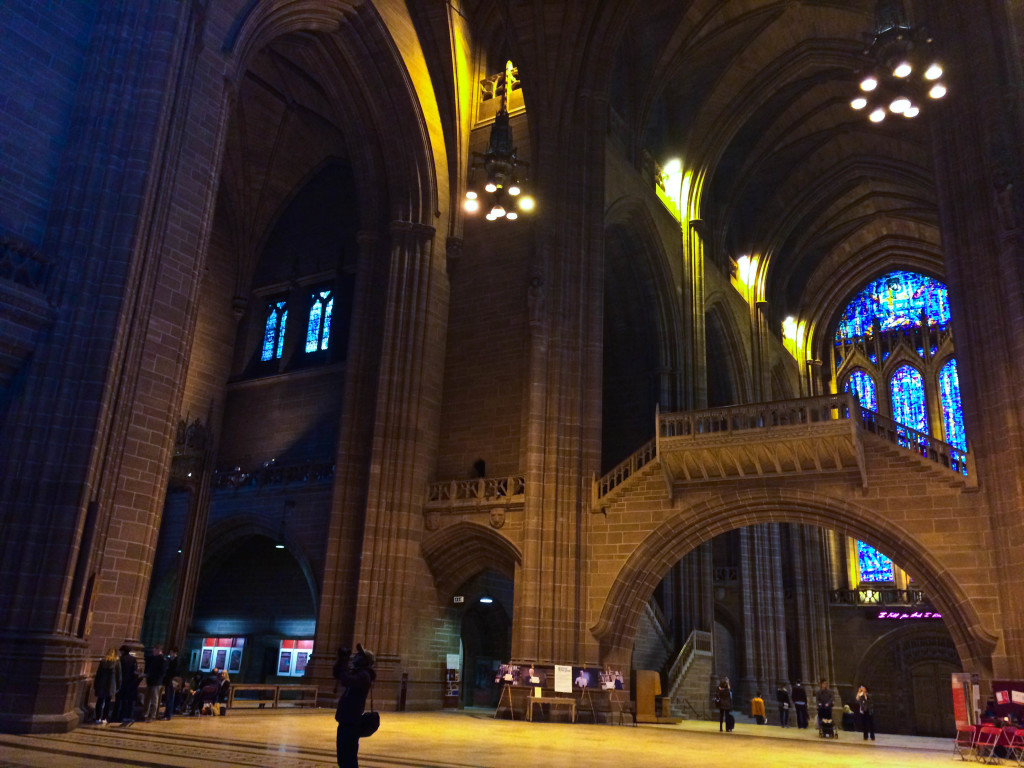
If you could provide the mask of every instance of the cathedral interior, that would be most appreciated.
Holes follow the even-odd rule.
[[[975,673],[983,692],[993,679],[1024,679],[1024,616],[1016,570],[1024,564],[1024,275],[1020,5],[1003,0],[615,0],[151,0],[92,4],[15,0],[0,6],[0,114],[0,731],[65,732],[88,720],[93,669],[109,647],[179,646],[191,670],[228,669],[236,682],[317,685],[330,698],[335,650],[359,642],[377,652],[377,703],[395,711],[497,705],[499,663],[593,667],[656,671],[672,714],[708,719],[718,678],[729,676],[739,707],[762,691],[773,714],[777,686],[831,680],[844,703],[868,685],[882,732],[947,736],[954,728],[950,673]]]

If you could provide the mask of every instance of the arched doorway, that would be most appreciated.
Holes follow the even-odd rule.
[[[512,581],[494,570],[485,570],[459,588],[465,600],[461,618],[460,634],[462,653],[461,677],[463,684],[460,701],[465,706],[495,706],[499,692],[492,682],[498,664],[508,662],[511,654],[513,587]]]

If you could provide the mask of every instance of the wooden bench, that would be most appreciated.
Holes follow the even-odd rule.
[[[308,706],[317,707],[318,687],[310,686],[232,683],[229,691],[228,708],[274,708]]]
[[[575,723],[577,703],[575,698],[556,696],[533,696],[527,698],[527,720],[532,722],[533,716],[534,706],[538,704],[542,706],[546,704],[554,707],[561,706],[569,708],[572,722]]]

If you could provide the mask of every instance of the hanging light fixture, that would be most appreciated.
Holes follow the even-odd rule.
[[[463,202],[464,210],[470,214],[485,210],[485,218],[489,221],[503,220],[516,221],[521,214],[534,210],[535,203],[532,197],[523,193],[524,182],[519,176],[519,169],[529,165],[518,159],[507,106],[507,93],[516,81],[516,71],[509,60],[504,72],[498,75],[494,88],[494,95],[501,100],[491,129],[487,151],[483,153],[473,153],[471,168],[481,170],[484,184],[481,191],[470,185]]]
[[[858,91],[849,104],[853,110],[864,112],[872,123],[880,123],[891,115],[911,119],[917,116],[926,102],[943,98],[947,92],[946,86],[941,82],[944,72],[942,65],[935,59],[932,49],[932,40],[923,27],[914,27],[910,25],[901,0],[878,0],[875,6],[875,30],[867,35],[868,46],[864,52],[867,62],[859,79]]]

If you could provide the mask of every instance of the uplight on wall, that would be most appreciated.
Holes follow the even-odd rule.
[[[783,320],[782,329],[784,338],[793,342],[797,342],[798,324],[796,318],[792,316],[788,316]]]

